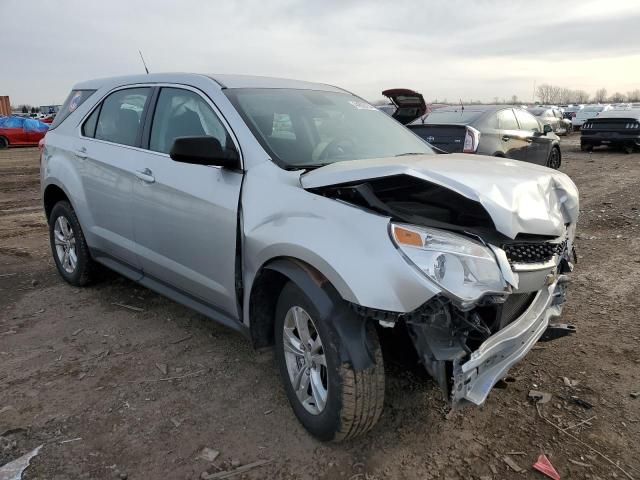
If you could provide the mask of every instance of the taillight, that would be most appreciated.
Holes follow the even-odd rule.
[[[463,153],[475,153],[478,148],[480,135],[480,131],[472,127],[466,127],[466,131],[463,149]]]

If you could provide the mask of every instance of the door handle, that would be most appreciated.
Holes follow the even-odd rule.
[[[88,155],[87,155],[86,151],[87,151],[86,147],[81,147],[75,151],[75,155],[79,158],[82,159],[86,159]]]
[[[505,136],[502,136],[502,141],[506,142],[510,140],[511,137],[507,135],[503,135]]]
[[[135,173],[136,177],[146,183],[154,183],[155,179],[153,175],[151,170],[147,168],[143,170],[139,171],[135,171]]]

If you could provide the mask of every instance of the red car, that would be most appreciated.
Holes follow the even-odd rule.
[[[36,119],[17,117],[0,117],[0,149],[16,146],[38,146],[39,141],[44,137],[49,127],[48,125]]]

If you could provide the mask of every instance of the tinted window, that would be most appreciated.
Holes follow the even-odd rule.
[[[505,130],[518,130],[519,128],[516,119],[514,115],[513,110],[509,109],[499,111],[497,114],[498,124],[498,129]]]
[[[135,145],[144,106],[150,91],[150,88],[133,88],[117,91],[108,96],[102,103],[95,131],[95,138],[125,145],[133,146]]]
[[[438,109],[431,112],[425,119],[424,123],[428,124],[451,123],[460,123],[467,124],[476,120],[486,112],[482,111],[458,108],[454,110],[446,109]],[[411,123],[418,124],[422,123],[421,118]]]
[[[410,153],[434,153],[427,144],[395,120],[359,98],[345,93],[295,89],[225,89],[225,93],[251,130],[256,138],[275,161],[285,168],[305,168],[342,161],[386,157]]]
[[[527,112],[523,110],[516,110],[516,114],[521,130],[540,132],[540,126],[537,120],[532,115]]]
[[[98,116],[100,112],[100,107],[97,107],[91,114],[84,123],[82,127],[82,135],[86,137],[91,137],[91,138],[95,137],[95,133],[97,124]]]
[[[96,91],[94,90],[72,90],[56,115],[54,120],[51,125],[51,129],[56,127],[81,105]]]
[[[168,154],[176,137],[193,136],[212,136],[219,140],[222,147],[231,146],[231,140],[225,128],[207,102],[199,95],[191,91],[177,88],[163,88],[159,95],[153,119],[149,149]]]

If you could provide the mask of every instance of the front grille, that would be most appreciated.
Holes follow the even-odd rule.
[[[536,295],[536,292],[532,293],[511,294],[501,307],[500,316],[500,329],[504,328],[515,320],[524,313],[529,306],[530,306]]]
[[[542,242],[537,243],[529,242],[521,242],[502,245],[502,247],[506,254],[508,259],[512,263],[542,263],[551,260],[553,256],[562,254],[566,246],[566,240],[560,243]]]

